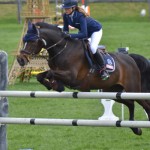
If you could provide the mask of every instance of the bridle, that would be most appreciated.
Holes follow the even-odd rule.
[[[56,57],[62,53],[66,48],[68,43],[68,40],[67,40],[63,48],[63,50],[62,48],[59,52],[49,59],[51,61]],[[50,49],[55,47],[65,39],[66,38],[62,38],[62,39],[58,41],[58,42],[47,48],[44,49],[48,50],[46,51],[50,50]],[[45,43],[46,43],[45,47],[46,47],[47,43],[44,39],[41,40]]]
[[[50,49],[55,47],[62,42],[65,38],[60,39],[58,42],[52,45],[47,48],[46,49],[47,44],[46,40],[44,38],[40,38],[40,34],[39,29],[37,29],[38,33],[39,34],[35,36],[37,37],[36,41],[41,40],[43,43],[46,50],[49,51]],[[66,49],[68,42],[68,40],[67,40],[64,46],[59,52],[49,59],[50,61],[51,59],[51,61],[59,55]],[[20,51],[24,53],[26,53],[24,54],[35,56],[35,54],[34,53],[30,53],[30,52],[24,50],[27,44],[27,41],[24,46],[23,50]]]
[[[68,40],[67,40],[65,45],[62,50],[59,51],[59,52],[49,59],[51,61],[56,57],[62,53],[66,48],[68,43]],[[59,44],[57,43],[53,45],[53,47],[57,46]],[[51,46],[49,49],[52,48]],[[64,38],[63,37],[63,39],[64,39]],[[55,45],[56,46],[54,46],[54,45]]]
[[[46,49],[48,50],[56,46],[64,40],[64,38],[62,38],[62,39],[58,41],[58,42],[47,48]],[[46,42],[43,38],[42,40]],[[45,46],[46,46],[46,45],[45,44]]]

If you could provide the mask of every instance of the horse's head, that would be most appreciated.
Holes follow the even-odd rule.
[[[20,51],[20,55],[17,56],[18,63],[22,66],[27,65],[27,64],[29,61],[30,56],[33,56],[38,54],[41,50],[43,48],[47,49],[49,54],[51,55],[51,57],[55,56],[61,50],[65,48],[67,44],[66,40],[64,39],[68,39],[68,36],[64,33],[61,30],[57,25],[54,25],[42,22],[39,22],[35,24],[32,24],[30,21],[28,24],[28,28],[27,32],[23,38],[23,42],[24,44],[22,50]],[[69,36],[70,40],[72,39]]]
[[[27,32],[23,38],[23,47],[20,52],[20,55],[17,56],[17,60],[20,65],[22,66],[26,65],[29,61],[29,57],[37,54],[41,51],[41,49],[45,47],[45,42],[44,40],[40,38],[39,34],[39,30],[38,29],[35,25],[30,22],[28,24],[28,28]]]

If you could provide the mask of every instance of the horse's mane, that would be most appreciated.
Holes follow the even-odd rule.
[[[59,26],[55,24],[51,24],[43,22],[38,22],[35,24],[37,27],[38,28],[42,28],[40,29],[44,28],[54,30],[61,33],[61,34],[64,38],[66,36],[66,32],[65,34],[60,27],[57,27]],[[77,43],[77,40],[67,37],[68,40],[71,41],[76,41]]]
[[[61,28],[57,27],[59,26],[55,24],[51,24],[43,22],[37,22],[35,25],[40,28],[45,28],[54,30],[58,31],[62,31]]]

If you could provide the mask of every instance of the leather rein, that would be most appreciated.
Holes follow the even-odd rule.
[[[66,49],[68,42],[68,40],[67,40],[65,45],[64,46],[59,52],[49,59],[51,61],[59,55]],[[58,41],[58,42],[47,48],[46,47],[47,52],[48,50],[55,47],[65,39],[66,38],[62,38],[62,39]],[[42,41],[44,40],[43,38]],[[46,42],[46,41],[45,40],[45,42]]]

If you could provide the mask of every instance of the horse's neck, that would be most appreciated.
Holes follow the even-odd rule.
[[[49,54],[49,59],[53,61],[57,61],[58,63],[58,59],[60,60],[59,62],[70,59],[75,57],[77,59],[79,57],[83,59],[84,59],[84,48],[81,40],[77,40],[66,38],[63,37],[61,32],[59,31],[52,30],[48,29],[44,29],[43,31],[42,29],[42,37],[46,40],[47,46],[48,47],[46,47]]]
[[[60,66],[65,63],[66,65],[70,65],[72,61],[73,60],[77,60],[73,62],[74,64],[79,63],[76,61],[80,61],[81,58],[82,62],[85,58],[84,54],[83,45],[81,41],[76,40],[64,39],[61,43],[49,50],[48,51],[49,55],[49,59],[51,60],[53,65],[57,66],[61,65]]]

